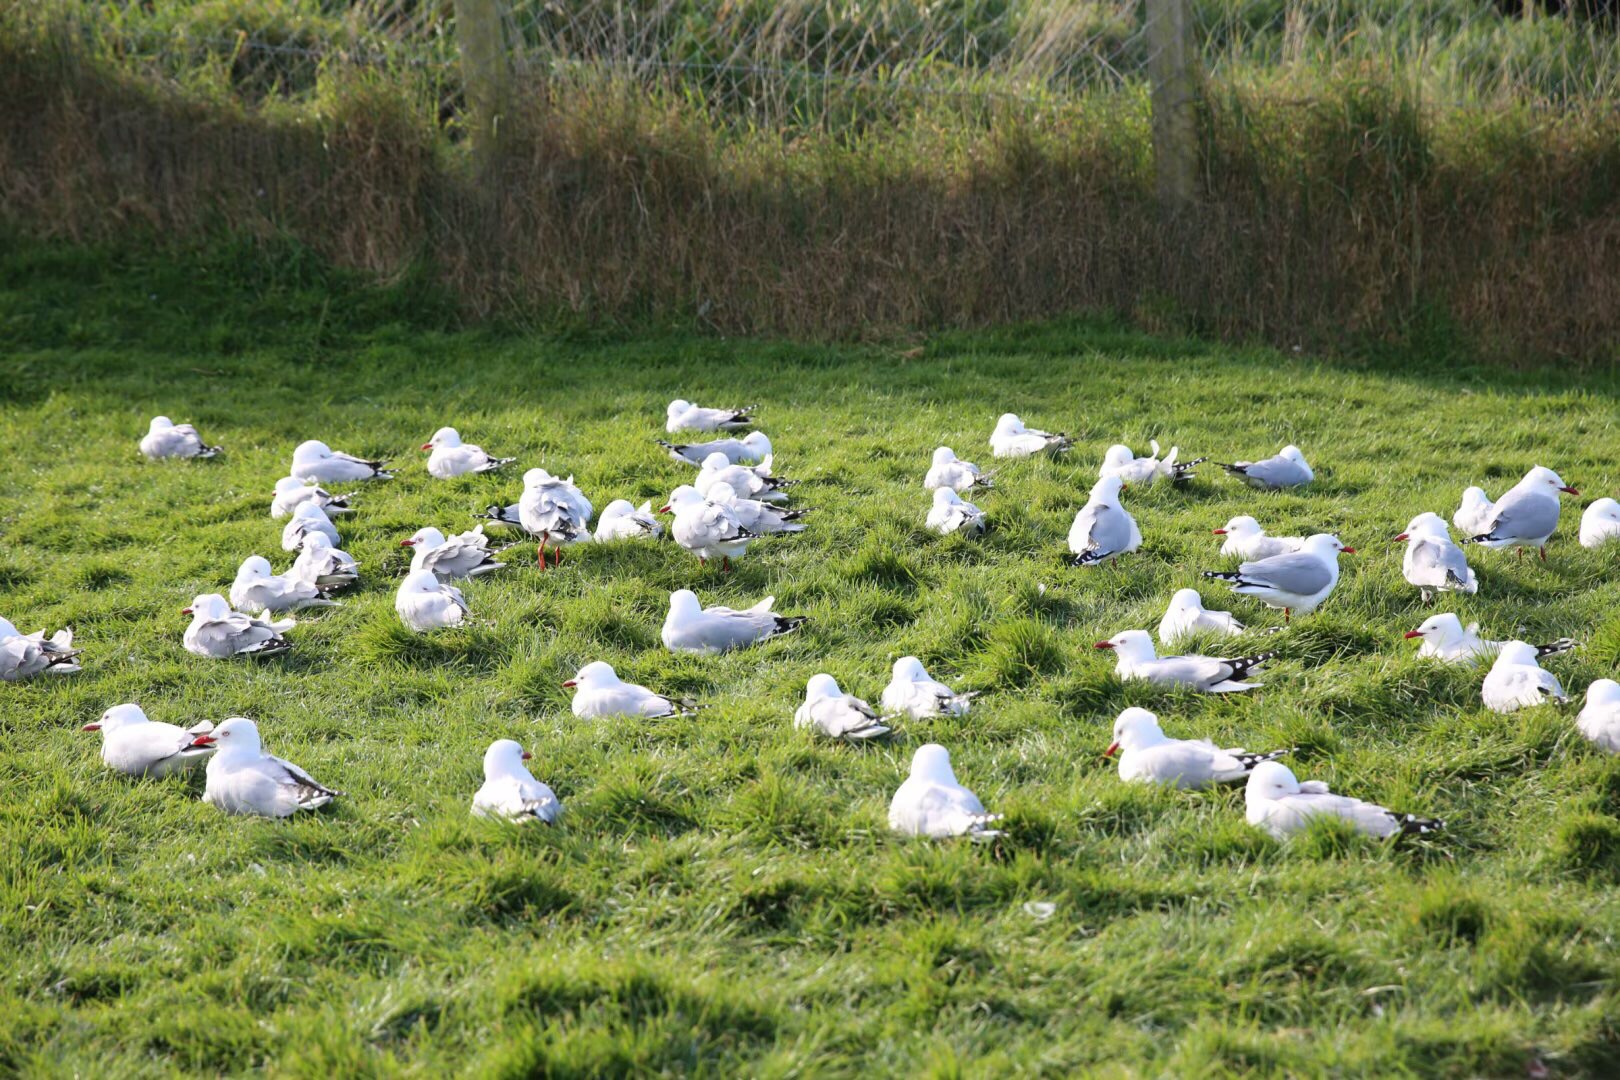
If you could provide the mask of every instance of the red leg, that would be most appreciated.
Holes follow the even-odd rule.
[[[561,558],[561,546],[557,545],[553,550],[553,567],[560,566]]]
[[[1539,553],[1540,561],[1545,562],[1546,560],[1545,549],[1544,545],[1538,549]]]
[[[729,555],[723,556],[722,567],[723,572],[729,573],[731,570],[731,566],[729,562]]]
[[[1291,609],[1285,607],[1284,611],[1285,613],[1285,624],[1291,624]]]
[[[538,566],[542,569],[546,568],[545,551],[544,544],[537,545],[537,558]]]
[[[1521,547],[1516,548],[1517,556],[1520,561],[1522,561],[1524,554],[1524,549]]]
[[[700,556],[699,559],[700,563],[700,567],[706,568],[706,558]]]

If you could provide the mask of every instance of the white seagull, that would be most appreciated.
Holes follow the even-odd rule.
[[[1482,699],[1486,707],[1497,713],[1510,713],[1525,707],[1532,707],[1546,703],[1565,704],[1569,700],[1557,678],[1539,666],[1537,647],[1521,641],[1507,641],[1500,644],[1495,662],[1485,677],[1482,688]]]
[[[1114,651],[1116,658],[1116,673],[1122,680],[1141,679],[1158,685],[1185,686],[1201,692],[1223,693],[1255,689],[1263,684],[1242,681],[1258,666],[1277,655],[1274,651],[1238,658],[1215,658],[1197,655],[1158,657],[1147,631],[1132,630],[1116,634],[1113,638],[1096,643],[1095,648]]]
[[[1234,636],[1245,632],[1245,626],[1229,612],[1205,610],[1199,592],[1190,588],[1184,588],[1175,592],[1158,627],[1159,644],[1164,647],[1170,647],[1183,637],[1202,632],[1209,632],[1225,636]]]
[[[298,506],[305,502],[313,502],[328,515],[353,512],[347,501],[353,493],[335,496],[317,485],[307,484],[297,477],[290,476],[281,478],[276,484],[270,514],[273,519],[284,518],[295,512]]]
[[[490,573],[505,566],[488,547],[488,540],[481,525],[471,530],[447,538],[435,527],[422,528],[399,545],[413,549],[410,571],[430,570],[441,580],[464,579]]]
[[[613,717],[652,719],[682,715],[698,706],[694,703],[660,695],[643,686],[622,681],[611,665],[600,660],[585,665],[573,677],[562,684],[564,688],[577,689],[572,701],[572,714],[581,719],[599,719]]]
[[[544,468],[532,468],[524,474],[524,491],[519,503],[519,520],[524,531],[538,539],[537,560],[540,567],[545,568],[545,547],[550,546],[555,549],[556,564],[560,564],[560,548],[568,544],[589,542],[591,538],[588,527],[594,512],[591,503],[574,483],[572,475],[565,479],[553,476]]]
[[[516,822],[536,820],[546,823],[553,823],[562,810],[562,805],[550,787],[534,778],[525,763],[533,756],[514,740],[502,739],[493,742],[485,752],[483,760],[484,783],[475,794],[471,806],[473,816]]]
[[[776,615],[771,610],[775,597],[768,597],[749,609],[737,610],[720,606],[704,609],[695,594],[688,589],[671,593],[669,611],[661,632],[662,642],[669,651],[711,655],[759,643],[796,630],[806,621],[805,617]]]
[[[1421,658],[1433,658],[1449,664],[1474,665],[1479,659],[1496,656],[1504,642],[1480,638],[1478,623],[1471,623],[1465,628],[1454,613],[1441,613],[1430,617],[1417,628],[1404,634],[1407,639],[1423,639],[1417,655]],[[1568,651],[1576,647],[1576,642],[1570,638],[1563,638],[1548,644],[1534,646],[1539,657]]]
[[[1173,739],[1165,735],[1155,714],[1145,709],[1132,707],[1120,712],[1113,729],[1113,742],[1105,752],[1105,758],[1120,753],[1118,768],[1120,778],[1191,789],[1246,779],[1257,766],[1292,752],[1288,749],[1253,754],[1241,748],[1221,748],[1208,740]]]
[[[723,505],[734,513],[744,528],[758,535],[803,532],[806,527],[801,520],[810,511],[806,508],[786,509],[778,505],[757,500],[741,498],[729,484],[721,482],[711,485],[705,497],[711,502]],[[697,491],[688,485],[683,485],[675,491]]]
[[[987,530],[986,514],[975,505],[962,499],[952,487],[940,487],[933,490],[932,504],[925,521],[926,527],[931,531],[944,535],[956,533],[982,534]]]
[[[193,617],[183,636],[184,648],[196,655],[216,659],[225,659],[240,656],[268,657],[287,652],[293,645],[280,635],[296,625],[295,620],[270,621],[232,610],[225,598],[218,594],[199,594],[182,613]]]
[[[674,514],[670,532],[677,544],[697,556],[702,566],[711,558],[721,557],[723,569],[729,571],[731,556],[742,558],[748,546],[757,536],[743,526],[734,512],[726,506],[707,499],[694,488],[684,485],[673,494],[663,510]]]
[[[995,469],[988,473],[982,472],[976,464],[959,459],[951,448],[942,446],[935,449],[930,467],[925,475],[924,488],[929,491],[945,488],[949,488],[959,493],[975,488],[992,488]]]
[[[239,610],[275,613],[295,611],[303,608],[336,606],[336,602],[327,597],[316,584],[294,573],[275,575],[268,560],[255,554],[244,560],[231,587],[229,596],[231,605]]]
[[[1304,547],[1304,539],[1297,537],[1270,537],[1252,516],[1241,515],[1231,518],[1223,527],[1212,530],[1212,534],[1226,537],[1218,553],[1224,556],[1235,556],[1252,561],[1299,551]]]
[[[1495,503],[1486,529],[1464,539],[1463,543],[1474,543],[1493,548],[1518,547],[1535,547],[1544,561],[1546,543],[1557,526],[1561,508],[1559,492],[1567,493],[1579,497],[1579,491],[1568,485],[1553,471],[1541,466],[1535,466],[1512,488]]]
[[[1465,552],[1452,541],[1445,521],[1431,511],[1413,518],[1404,531],[1394,537],[1394,541],[1408,543],[1403,559],[1403,576],[1410,584],[1420,587],[1423,603],[1430,603],[1436,591],[1478,592],[1477,577],[1467,564]]]
[[[1273,457],[1257,462],[1240,461],[1232,464],[1215,463],[1232,474],[1240,478],[1253,487],[1264,490],[1278,490],[1305,485],[1314,479],[1314,473],[1298,447],[1291,444],[1286,446]]]
[[[1620,536],[1620,504],[1613,498],[1603,497],[1593,502],[1583,513],[1580,526],[1579,539],[1582,546],[1590,549],[1599,548],[1609,541]]]
[[[911,655],[895,660],[891,680],[883,692],[880,701],[885,712],[905,715],[918,719],[940,716],[958,716],[967,714],[977,691],[959,692],[929,676],[919,659]]]
[[[1581,734],[1596,745],[1609,753],[1620,753],[1620,682],[1606,678],[1593,681],[1586,691],[1586,702],[1577,718],[1577,727]]]
[[[1464,489],[1459,507],[1453,514],[1452,520],[1460,535],[1467,537],[1478,535],[1488,531],[1494,514],[1494,505],[1481,487],[1471,486]]]
[[[305,501],[296,507],[282,533],[281,546],[284,551],[291,552],[300,550],[309,534],[320,533],[335,547],[341,544],[341,539],[335,526],[322,508],[314,501]]]
[[[205,720],[186,730],[169,723],[151,721],[137,704],[128,703],[115,706],[105,711],[98,720],[83,725],[83,731],[100,731],[102,738],[101,758],[108,767],[126,775],[159,778],[194,767],[215,751],[214,725]]]
[[[1256,767],[1249,777],[1245,793],[1246,819],[1281,840],[1307,829],[1312,818],[1337,817],[1348,821],[1360,833],[1379,838],[1402,835],[1424,835],[1444,828],[1444,821],[1390,810],[1355,798],[1332,794],[1324,781],[1300,782],[1287,767],[1278,762],[1265,762]]]
[[[167,458],[212,458],[221,451],[222,447],[206,445],[191,424],[176,425],[167,416],[156,416],[150,422],[149,431],[140,441],[140,452],[148,458],[155,460]]]
[[[884,721],[893,718],[880,716],[864,700],[843,692],[832,676],[822,673],[811,676],[807,683],[806,700],[795,710],[793,722],[796,729],[811,729],[823,736],[846,741],[862,741],[888,734],[892,730]]]
[[[53,674],[73,674],[82,670],[76,659],[83,651],[72,649],[73,633],[71,629],[64,628],[47,637],[43,630],[27,635],[20,633],[14,625],[4,618],[0,618],[0,681],[18,681],[45,672]]]
[[[1068,450],[1072,444],[1065,433],[1051,433],[1026,427],[1023,422],[1016,414],[1006,413],[999,418],[989,441],[994,458],[1023,458],[1045,451],[1056,453]]]
[[[594,536],[596,543],[623,539],[658,538],[664,529],[654,516],[650,500],[637,507],[625,499],[616,499],[609,503],[603,510],[598,520]]]
[[[1283,610],[1287,622],[1295,610],[1304,614],[1315,610],[1333,590],[1339,578],[1338,554],[1356,552],[1331,534],[1315,534],[1307,539],[1301,551],[1242,563],[1237,572],[1203,571],[1203,577],[1228,582],[1233,592],[1257,598],[1270,608]]]
[[[691,486],[706,497],[710,488],[718,484],[727,484],[739,495],[747,498],[773,502],[786,502],[787,494],[783,489],[795,483],[771,475],[772,459],[768,456],[755,466],[733,465],[723,454],[715,453],[707,457]]]
[[[1092,487],[1088,501],[1076,514],[1068,534],[1068,548],[1074,555],[1070,561],[1073,566],[1095,566],[1112,560],[1120,555],[1136,551],[1142,543],[1142,535],[1132,515],[1123,508],[1119,496],[1126,484],[1117,474],[1100,478]]]
[[[958,782],[952,769],[948,752],[941,745],[929,743],[919,747],[913,757],[909,776],[901,785],[892,799],[889,811],[889,824],[892,831],[906,836],[936,838],[967,836],[976,841],[992,840],[1002,834],[988,827],[1002,816],[987,813],[979,798]]]
[[[1179,447],[1172,447],[1168,456],[1160,459],[1160,445],[1157,440],[1150,440],[1151,456],[1138,458],[1126,444],[1116,444],[1108,447],[1098,473],[1099,478],[1117,476],[1127,484],[1146,486],[1160,480],[1179,482],[1192,478],[1196,465],[1203,463],[1208,458],[1200,458],[1178,464]]]
[[[289,474],[310,483],[338,483],[361,480],[392,479],[393,473],[385,469],[386,460],[369,460],[334,451],[326,444],[318,440],[306,440],[295,449]]]
[[[311,583],[324,590],[331,590],[354,584],[358,579],[357,564],[351,555],[333,546],[326,534],[312,531],[305,536],[302,548],[288,573]]]
[[[253,721],[242,717],[231,717],[218,726],[212,733],[219,749],[207,766],[203,801],[227,813],[282,818],[301,810],[315,810],[344,794],[320,784],[301,768],[263,751],[258,730]]]
[[[515,461],[516,457],[496,458],[478,446],[463,443],[456,428],[442,427],[436,431],[430,440],[421,447],[422,451],[431,451],[427,464],[427,472],[436,478],[447,479],[474,473],[491,472]]]
[[[397,592],[395,608],[402,621],[411,629],[418,632],[461,625],[470,611],[459,589],[441,582],[432,570],[414,570],[405,577]]]
[[[728,437],[702,443],[675,444],[661,439],[655,440],[675,461],[700,468],[710,455],[718,452],[735,464],[748,464],[757,463],[772,455],[772,443],[763,432],[755,431],[740,439]]]
[[[754,406],[748,406],[738,409],[704,408],[682,399],[677,399],[670,402],[666,410],[666,432],[671,433],[687,430],[708,432],[741,430],[752,425],[754,421],[750,413]]]

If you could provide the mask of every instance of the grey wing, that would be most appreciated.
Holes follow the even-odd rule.
[[[277,778],[279,782],[293,786],[297,790],[298,800],[302,805],[317,800],[324,802],[344,793],[322,785],[301,768],[283,759],[266,754],[267,761],[283,770],[284,776]]]
[[[1300,484],[1306,480],[1306,475],[1297,463],[1289,459],[1278,456],[1249,465],[1246,470],[1246,475],[1272,486],[1280,487]]]
[[[1254,562],[1243,563],[1239,569],[1240,576],[1250,583],[1268,586],[1299,596],[1309,596],[1327,587],[1332,581],[1331,571],[1316,557],[1307,553],[1294,552],[1275,556]]]
[[[1533,539],[1549,536],[1555,529],[1560,515],[1560,505],[1556,499],[1537,495],[1498,503],[1487,534],[1499,538],[1518,538]]]

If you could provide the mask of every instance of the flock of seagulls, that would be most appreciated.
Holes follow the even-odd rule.
[[[564,548],[580,543],[655,540],[666,533],[701,564],[718,559],[724,572],[762,538],[805,531],[807,509],[789,507],[792,482],[775,475],[771,440],[754,426],[753,409],[714,409],[677,399],[667,406],[666,432],[717,436],[705,442],[657,441],[674,461],[698,471],[655,514],[651,503],[614,499],[594,523],[594,506],[573,480],[530,468],[517,503],[492,506],[476,517],[531,537],[540,568],[559,565]],[[193,654],[212,659],[274,656],[291,650],[292,613],[335,606],[360,574],[333,521],[354,512],[355,492],[334,495],[326,488],[391,479],[387,461],[355,457],[312,439],[294,449],[289,474],[275,483],[269,516],[283,520],[282,549],[297,556],[283,574],[258,554],[244,560],[228,593],[196,596],[181,643]],[[1332,793],[1322,781],[1301,781],[1280,761],[1292,748],[1256,752],[1166,734],[1153,712],[1128,707],[1117,718],[1105,757],[1117,755],[1120,779],[1192,789],[1243,781],[1248,822],[1281,838],[1322,817],[1337,818],[1369,836],[1423,835],[1445,823]],[[188,727],[152,720],[134,703],[112,707],[84,730],[101,732],[103,763],[130,776],[160,777],[207,762],[203,800],[225,812],[281,817],[323,806],[344,794],[264,749],[256,723],[242,716]],[[1393,540],[1406,544],[1401,572],[1427,605],[1442,593],[1479,591],[1465,546],[1536,548],[1541,558],[1561,516],[1560,494],[1580,495],[1551,470],[1537,465],[1494,503],[1480,487],[1467,488],[1452,519],[1462,543],[1435,512],[1419,514]],[[1173,652],[1188,637],[1241,635],[1247,629],[1232,613],[1207,609],[1198,590],[1183,587],[1173,595],[1156,631],[1124,629],[1095,647],[1113,653],[1118,677],[1219,695],[1259,689],[1253,677],[1275,651],[1229,658]],[[1241,560],[1236,570],[1205,570],[1202,577],[1291,617],[1316,611],[1336,590],[1340,555],[1355,553],[1335,536],[1271,537],[1253,516],[1240,515],[1216,529],[1222,555]],[[793,726],[851,743],[885,737],[899,721],[968,714],[975,696],[932,678],[916,656],[898,659],[876,709],[822,672],[810,677]],[[1435,613],[1405,636],[1420,640],[1419,656],[1449,665],[1490,664],[1480,691],[1485,706],[1499,713],[1570,700],[1558,679],[1539,662],[1577,647],[1569,637],[1546,644],[1487,639],[1452,613]],[[394,606],[404,626],[421,633],[464,624],[473,611],[459,586],[507,567],[511,545],[493,546],[481,523],[459,534],[425,526],[400,543],[413,554]],[[1163,455],[1156,440],[1143,458],[1121,443],[1110,447],[1067,536],[1071,566],[1096,568],[1112,564],[1140,549],[1143,534],[1121,498],[1131,486],[1186,482],[1206,457],[1180,462],[1179,446]],[[907,836],[996,838],[998,819],[956,778],[947,748],[930,742],[918,748],[889,808],[890,827]],[[754,646],[799,629],[805,618],[775,613],[773,596],[744,609],[704,605],[693,590],[673,591],[660,640],[672,652],[709,656]],[[471,813],[514,821],[553,821],[563,808],[558,796],[529,772],[532,755],[512,739],[490,744]],[[622,680],[609,664],[595,660],[566,682],[576,718],[655,718],[687,715],[704,705]],[[962,494],[996,490],[1000,469],[985,471],[943,445],[935,450],[922,484],[933,500],[924,523],[938,534],[983,533],[990,517]],[[25,635],[0,618],[0,680],[81,670],[71,630]],[[424,445],[429,476],[443,480],[498,471],[517,459],[492,455],[444,426]],[[1306,487],[1316,475],[1298,447],[1290,445],[1264,460],[1214,464],[1256,490],[1273,491]],[[1575,727],[1598,747],[1620,753],[1620,683],[1602,678],[1589,687]],[[996,459],[1068,452],[1069,436],[1034,429],[1010,412],[1000,417],[988,441]],[[147,458],[209,458],[221,453],[190,426],[159,416],[139,444]],[[1590,548],[1620,537],[1620,504],[1605,497],[1583,514],[1579,540]]]

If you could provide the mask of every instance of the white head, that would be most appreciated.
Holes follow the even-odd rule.
[[[681,485],[673,491],[661,512],[672,512],[678,514],[688,508],[700,505],[706,501],[705,497],[690,485]]]
[[[841,690],[833,677],[824,673],[818,673],[809,678],[806,689],[806,700],[811,701],[842,696]]]
[[[958,460],[952,449],[948,447],[942,446],[937,448],[933,453],[932,460],[932,464],[937,466],[954,462]]]
[[[701,467],[704,472],[716,472],[727,468],[732,464],[725,454],[720,452],[716,452],[708,455],[704,460]]]
[[[618,518],[635,512],[635,507],[626,499],[615,499],[605,507],[599,517],[599,525]]]
[[[1517,487],[1552,493],[1555,497],[1558,492],[1579,496],[1579,491],[1568,485],[1552,470],[1538,465],[1532,468]]]
[[[1139,662],[1155,659],[1156,654],[1150,635],[1144,630],[1128,630],[1117,634],[1104,641],[1097,642],[1094,648],[1101,650],[1114,650],[1122,660]]]
[[[562,684],[565,688],[600,689],[621,685],[621,681],[612,666],[605,662],[595,660],[581,668],[572,679],[566,681]]]
[[[532,488],[555,482],[556,478],[544,468],[536,467],[526,471],[522,479],[526,488]]]
[[[1449,526],[1439,515],[1432,512],[1425,512],[1413,518],[1408,524],[1403,532],[1395,537],[1396,540],[1403,540],[1415,536],[1430,536],[1449,537]]]
[[[219,594],[198,594],[190,606],[182,610],[182,614],[191,614],[195,621],[217,621],[230,616],[231,608],[225,597]]]
[[[403,594],[422,594],[433,593],[441,591],[441,586],[435,574],[432,570],[423,569],[414,571],[408,574],[402,582],[399,591]]]
[[[1534,646],[1519,640],[1503,642],[1499,650],[1495,663],[1497,667],[1522,665],[1539,666],[1537,652]]]
[[[1120,712],[1113,729],[1113,742],[1105,752],[1105,756],[1111,756],[1118,751],[1130,752],[1166,741],[1156,715],[1146,709],[1131,707]]]
[[[303,480],[293,476],[287,476],[278,480],[275,486],[275,493],[282,494],[307,487]]]
[[[708,490],[706,497],[708,501],[718,503],[729,504],[737,500],[737,494],[733,486],[727,483],[722,482],[711,485]]]
[[[155,432],[171,428],[174,426],[171,420],[166,416],[156,416],[150,421],[149,432]]]
[[[266,578],[272,576],[272,568],[268,560],[260,556],[255,555],[249,557],[242,562],[235,581],[240,582]]]
[[[322,532],[315,531],[306,533],[303,539],[302,552],[313,558],[333,549],[330,539]]]
[[[1101,477],[1090,489],[1089,499],[1093,502],[1118,505],[1120,493],[1125,489],[1126,485],[1122,478],[1116,475]]]
[[[667,407],[666,412],[667,417],[672,419],[678,415],[685,412],[691,408],[691,403],[683,399],[675,399],[670,402]]]
[[[892,678],[896,681],[907,681],[914,682],[927,680],[929,676],[919,659],[913,656],[906,656],[898,659],[894,662],[892,669]]]
[[[932,499],[934,507],[947,507],[961,504],[963,501],[953,488],[947,487],[942,487],[934,489]]]
[[[912,759],[910,775],[911,779],[923,779],[942,784],[957,784],[951,765],[948,751],[941,745],[930,743],[918,748]]]
[[[1278,762],[1262,762],[1251,772],[1245,789],[1246,801],[1251,802],[1275,799],[1300,792],[1299,781],[1288,767]]]
[[[1204,611],[1200,594],[1193,588],[1182,588],[1173,594],[1169,607],[1173,611],[1192,613]]]
[[[1463,507],[1470,507],[1485,504],[1490,501],[1485,491],[1477,486],[1470,486],[1464,489],[1461,501]]]
[[[114,706],[104,712],[98,720],[84,725],[82,731],[101,731],[104,737],[125,726],[148,723],[149,719],[140,707],[132,702]]]
[[[445,542],[445,538],[441,531],[434,527],[426,527],[419,530],[409,538],[400,542],[400,546],[414,548],[424,551],[432,551],[442,546]]]
[[[462,445],[462,441],[457,430],[451,427],[442,427],[436,431],[430,440],[422,446],[422,450],[430,450],[442,447],[447,448],[454,448]]]
[[[320,440],[308,440],[298,445],[294,452],[294,461],[305,461],[323,458],[332,456],[332,452],[329,446]]]
[[[1304,543],[1304,550],[1325,559],[1335,560],[1339,553],[1355,553],[1355,548],[1344,545],[1334,534],[1318,533],[1307,538]]]
[[[486,780],[515,776],[526,777],[530,775],[527,768],[523,763],[531,759],[532,755],[517,742],[510,739],[501,739],[493,742],[486,750],[483,761],[484,776]]]
[[[1415,629],[1407,632],[1404,636],[1409,639],[1421,638],[1439,648],[1444,648],[1463,638],[1464,630],[1458,617],[1453,613],[1441,613],[1429,617]]]
[[[1136,459],[1130,447],[1123,444],[1113,444],[1105,453],[1103,464],[1104,468],[1115,468],[1129,464]]]
[[[1216,535],[1225,535],[1229,534],[1240,537],[1245,537],[1259,535],[1263,531],[1255,518],[1248,515],[1241,515],[1231,518],[1223,527],[1211,531]]]
[[[0,640],[11,637],[19,636],[19,632],[13,623],[3,617],[0,617]]]
[[[998,420],[995,430],[995,434],[1002,435],[1018,434],[1025,430],[1024,424],[1016,414],[1010,413],[1004,413]]]
[[[1613,498],[1604,497],[1596,500],[1588,506],[1583,515],[1583,519],[1602,520],[1620,522],[1620,504]]]
[[[262,752],[260,736],[256,724],[252,720],[242,717],[231,717],[216,727],[211,734],[219,747],[219,756],[256,756]]]
[[[1310,469],[1301,450],[1293,444],[1289,444],[1279,451],[1279,456],[1289,460],[1307,469]]]
[[[671,593],[668,620],[686,621],[696,617],[702,613],[702,607],[695,593],[690,590],[683,589]]]
[[[293,517],[312,522],[322,522],[330,524],[330,519],[322,507],[313,502],[306,501],[298,505],[293,512]]]
[[[1613,704],[1620,703],[1620,683],[1612,679],[1603,678],[1593,681],[1587,689],[1586,698],[1587,704]]]
[[[750,433],[741,440],[742,445],[748,450],[751,456],[763,458],[772,455],[772,444],[764,432],[755,431]]]

